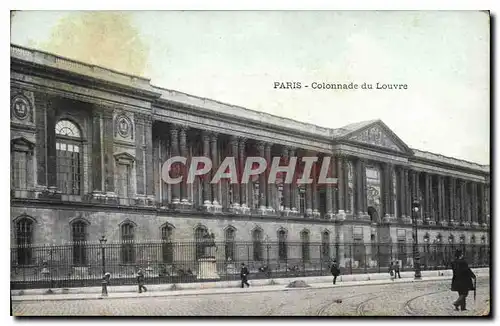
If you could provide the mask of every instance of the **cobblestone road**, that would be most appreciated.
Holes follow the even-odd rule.
[[[89,315],[106,316],[110,315],[185,316],[201,316],[205,315],[230,316],[240,315],[295,316],[418,316],[426,315],[445,316],[481,315],[488,307],[490,287],[488,278],[478,278],[477,287],[477,298],[474,303],[472,292],[468,298],[468,311],[460,312],[455,311],[451,304],[458,294],[449,290],[450,280],[446,281],[357,286],[353,287],[317,289],[292,289],[287,291],[247,293],[243,289],[241,294],[140,298],[118,299],[27,302],[13,302],[12,307],[14,316],[51,315]],[[336,302],[341,299],[341,303]]]

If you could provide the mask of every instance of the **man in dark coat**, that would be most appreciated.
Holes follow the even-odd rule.
[[[241,276],[241,288],[244,288],[244,285],[247,285],[248,288],[250,285],[248,282],[247,277],[249,274],[248,268],[246,267],[244,263],[241,263],[240,278]]]
[[[144,285],[144,279],[145,281],[144,273],[142,269],[139,269],[137,273],[137,278],[139,293],[142,293],[142,291],[146,292],[147,290],[147,289]]]
[[[331,270],[330,270],[332,274],[333,278],[333,282],[334,286],[336,284],[336,280],[337,278],[340,274],[340,269],[338,265],[338,264],[335,259],[334,259],[331,266]]]
[[[396,263],[394,267],[394,273],[396,279],[396,277],[400,279],[401,279],[400,270],[399,261],[396,261]]]
[[[467,263],[464,259],[463,253],[460,251],[458,249],[455,255],[455,260],[452,264],[453,275],[452,280],[451,290],[458,292],[459,296],[457,300],[453,304],[456,310],[459,310],[459,306],[462,311],[466,310],[466,298],[470,290],[474,290],[473,281],[471,280],[476,278],[475,274],[472,272]]]

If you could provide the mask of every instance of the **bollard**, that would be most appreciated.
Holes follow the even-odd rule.
[[[108,296],[107,287],[107,282],[103,277],[102,284],[102,292],[101,296],[103,297],[107,297]]]
[[[108,295],[107,287],[109,283],[110,278],[110,274],[108,271],[103,277],[101,284],[102,284],[102,292],[101,297],[107,297]]]

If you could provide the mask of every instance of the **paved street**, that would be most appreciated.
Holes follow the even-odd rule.
[[[456,292],[450,292],[450,280],[442,281],[359,286],[339,288],[313,289],[291,289],[286,291],[247,293],[242,289],[242,294],[220,295],[222,294],[180,296],[176,297],[134,298],[121,299],[49,301],[33,302],[12,302],[13,314],[18,316],[41,315],[117,315],[194,316],[211,315],[224,316],[247,315],[288,316],[292,315],[299,316],[412,316],[435,315],[444,316],[480,315],[488,308],[489,296],[489,278],[480,277],[477,284],[478,288],[476,303],[471,292],[468,298],[468,311],[462,312],[455,311],[451,303],[457,296]]]

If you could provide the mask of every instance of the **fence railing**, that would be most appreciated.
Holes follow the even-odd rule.
[[[76,242],[68,245],[50,246],[16,246],[11,248],[11,289],[36,288],[98,286],[104,272],[111,272],[111,282],[115,285],[136,284],[136,273],[139,268],[144,270],[147,284],[156,284],[196,282],[208,281],[203,275],[203,247],[201,243],[191,242],[172,242],[160,241],[138,242],[127,242],[114,243]],[[239,280],[240,264],[245,263],[249,269],[252,278],[269,278],[319,276],[330,275],[330,266],[333,258],[339,262],[342,274],[350,274],[388,272],[389,263],[398,261],[401,271],[413,270],[413,244],[351,243],[336,244],[316,243],[268,243],[258,242],[231,242],[215,243],[216,249],[212,262],[216,267],[217,275],[210,280]],[[420,244],[419,247],[421,270],[449,269],[457,249],[464,251],[467,262],[473,267],[487,267],[490,263],[490,247],[485,245],[451,245],[447,244],[437,245]]]

